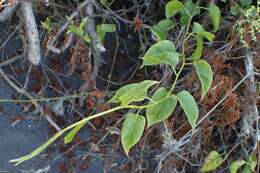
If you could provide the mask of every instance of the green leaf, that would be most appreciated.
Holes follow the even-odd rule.
[[[163,19],[165,20],[161,20],[158,24],[153,26],[151,29],[152,33],[157,37],[157,41],[166,40],[168,33],[169,30],[173,28],[174,28],[174,24],[171,20],[167,19]]]
[[[241,13],[242,10],[239,5],[235,4],[237,5],[231,6],[231,10],[230,8],[231,11],[231,14],[235,16]]]
[[[109,7],[117,0],[100,0],[101,4],[105,6]]]
[[[209,64],[204,60],[196,60],[198,61],[194,61],[194,65],[198,76],[200,80],[202,89],[202,97],[204,97],[207,93],[211,86],[213,79],[213,73]]]
[[[250,167],[251,171],[253,171],[253,173],[257,165],[257,158],[255,154],[252,154],[249,158],[247,163]]]
[[[217,6],[213,3],[211,3],[208,9],[209,13],[210,16],[213,22],[214,31],[213,29],[214,33],[215,32],[219,29],[221,14],[219,7]]]
[[[116,30],[116,25],[114,24],[100,24],[102,25],[97,25],[96,27],[96,31],[99,37],[100,41],[103,41],[106,33],[111,32],[117,31]]]
[[[173,24],[172,20],[166,19],[162,19],[164,20],[161,20],[158,24],[159,27],[164,30],[167,31],[173,28],[174,26],[174,22]]]
[[[167,90],[164,88],[159,88],[154,94],[151,99],[153,100],[148,104],[151,104],[155,102],[159,102],[159,103],[153,106],[147,108],[146,113],[146,115],[148,123],[148,127],[149,127],[155,124],[163,121],[169,117],[171,115],[175,108],[177,103],[177,99],[176,96],[171,96],[167,98],[166,98],[168,94]],[[161,101],[162,100],[164,101]]]
[[[45,21],[41,21],[40,24],[41,22],[42,27],[48,31],[48,33],[50,33],[52,29],[51,22],[51,20],[48,16]]]
[[[144,131],[145,125],[145,118],[142,116],[131,113],[129,113],[124,121],[121,133],[121,142],[125,152],[128,156],[129,151],[140,139]]]
[[[200,24],[196,22],[194,22],[193,25],[192,32],[198,34],[200,34],[205,31],[203,26]]]
[[[207,156],[201,169],[201,172],[207,172],[212,171],[216,169],[218,167],[223,163],[223,160],[218,152],[214,151],[211,151],[208,156]]]
[[[121,106],[125,106],[132,102],[142,101],[143,100],[147,97],[147,90],[153,85],[157,83],[157,81],[147,80],[137,83],[126,85],[117,90],[116,94],[113,97],[109,102],[118,103],[116,102],[121,102]]]
[[[192,29],[192,32],[198,34],[196,35],[197,39],[197,43],[196,48],[193,54],[192,53],[193,60],[197,60],[201,58],[203,50],[203,37],[204,37],[210,41],[212,41],[215,36],[214,35],[214,34],[207,32],[204,30],[203,26],[196,22],[195,21]]]
[[[200,34],[209,41],[212,41],[215,37],[215,35],[209,32],[205,31]]]
[[[251,170],[249,165],[245,165],[241,172],[242,173],[252,173],[252,170]]]
[[[252,0],[240,0],[241,5],[246,8],[250,7],[250,6],[252,2]]]
[[[201,58],[203,50],[203,37],[200,33],[198,36],[197,34],[197,43],[196,48],[193,54],[192,53],[193,60],[197,60]]]
[[[86,17],[80,22],[79,29],[83,31],[84,31],[84,27],[86,26],[88,19],[88,17]]]
[[[203,26],[196,22],[194,22],[192,30],[192,32],[198,34],[196,35],[201,35],[207,39],[207,40],[212,41],[214,39],[215,35],[211,33],[204,30]]]
[[[166,11],[165,13],[167,18],[169,18],[173,16],[182,10],[184,7],[183,3],[177,0],[173,0],[169,2],[166,4]]]
[[[177,65],[179,60],[178,55],[180,55],[176,52],[174,43],[168,40],[164,40],[155,44],[150,48],[148,50],[145,54],[143,58],[143,63],[141,67],[146,66],[163,64],[167,64],[171,66],[173,68]]]
[[[199,114],[198,107],[196,102],[192,95],[188,92],[185,90],[183,91],[182,91],[177,94],[177,98],[181,106],[185,113],[188,120],[188,121],[192,127],[192,128],[196,128],[195,127]]]
[[[231,173],[237,173],[238,169],[247,163],[246,162],[245,160],[235,160],[237,161],[233,161],[230,166],[229,168],[230,172]]]
[[[192,0],[189,0],[185,2],[184,5],[184,9],[182,9],[180,13],[181,13],[181,16],[180,21],[183,26],[186,26],[189,22],[189,21],[191,18],[192,17],[198,14],[200,14],[200,9],[198,5],[193,3]]]
[[[75,136],[79,131],[87,122],[84,122],[80,124],[73,128],[64,138],[64,143],[66,144],[71,143]]]

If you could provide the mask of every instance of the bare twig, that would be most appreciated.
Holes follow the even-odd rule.
[[[0,63],[0,68],[4,67],[16,62],[17,60],[18,62],[18,60],[23,58],[23,53],[22,55],[18,55],[5,61],[1,62]]]
[[[60,48],[58,48],[54,45],[55,43],[58,39],[65,31],[70,24],[73,19],[78,16],[81,9],[85,6],[86,6],[87,3],[89,3],[88,1],[84,1],[69,17],[66,23],[65,23],[54,37],[47,46],[48,49],[54,53],[59,54],[65,51],[69,46],[72,40],[73,35],[71,32],[68,37],[69,38],[65,45],[64,45]]]
[[[28,59],[33,65],[37,65],[39,64],[41,60],[40,43],[37,27],[34,14],[33,11],[32,4],[29,2],[23,2],[21,5],[21,9],[25,26],[25,29],[27,33],[28,41]]]
[[[2,69],[1,67],[0,69],[0,74],[4,79],[14,90],[23,95],[32,101],[33,104],[36,108],[36,110],[40,111],[41,114],[44,115],[44,116],[51,125],[58,131],[60,131],[60,127],[52,120],[50,116],[45,113],[44,112],[42,108],[40,106],[34,99],[32,95],[23,88],[18,87],[5,73]]]
[[[16,9],[18,4],[16,3],[13,4],[8,6],[4,8],[2,12],[0,14],[0,22],[3,22],[10,18],[12,16]]]

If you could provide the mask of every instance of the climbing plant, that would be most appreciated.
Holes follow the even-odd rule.
[[[121,143],[127,156],[130,150],[141,138],[145,129],[150,127],[163,121],[170,117],[177,106],[181,107],[192,129],[196,128],[199,115],[199,110],[196,101],[190,92],[186,90],[177,92],[175,88],[184,68],[188,65],[193,65],[201,84],[201,97],[203,98],[209,90],[213,79],[213,74],[210,66],[206,61],[202,59],[203,47],[203,43],[204,39],[211,41],[214,39],[214,34],[207,32],[201,24],[192,21],[193,17],[199,14],[202,10],[206,10],[212,20],[212,31],[215,32],[218,30],[220,22],[220,10],[213,2],[207,7],[200,7],[198,3],[194,3],[190,0],[183,3],[177,0],[172,0],[166,4],[165,11],[165,18],[155,25],[150,28],[151,32],[155,35],[157,42],[152,45],[141,58],[143,62],[141,68],[149,66],[165,65],[170,67],[174,73],[175,78],[170,87],[160,87],[160,82],[151,80],[145,80],[138,83],[134,83],[126,85],[118,89],[114,95],[108,102],[116,106],[108,110],[85,118],[65,128],[58,132],[44,144],[28,155],[10,161],[17,165],[36,156],[57,139],[69,131],[64,138],[64,143],[70,143],[79,130],[89,121],[115,111],[126,109],[131,109],[131,113],[126,114],[122,127],[121,134]],[[167,39],[170,31],[175,29],[172,20],[178,13],[180,15],[179,22],[185,29],[184,36],[182,42],[182,48],[179,52],[175,46],[174,42]],[[83,31],[83,26],[87,19],[84,19],[78,28],[71,24],[70,31],[77,33],[80,37],[88,42],[89,38]],[[197,42],[193,54],[189,56],[185,54],[185,44],[191,37],[195,38]],[[115,31],[115,27],[111,25],[102,25],[97,27],[100,40],[103,40],[105,32]],[[151,87],[156,85],[158,89],[153,91],[153,93],[148,92]],[[139,112],[145,112],[144,116]]]

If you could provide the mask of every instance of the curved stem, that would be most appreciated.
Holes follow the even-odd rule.
[[[84,118],[81,120],[63,129],[58,132],[46,142],[40,146],[32,152],[22,157],[8,161],[16,164],[14,165],[18,165],[21,164],[21,163],[31,159],[39,154],[44,150],[56,140],[63,135],[66,131],[70,130],[91,120],[108,114],[119,110],[126,109],[144,109],[155,105],[161,102],[167,98],[167,97],[157,102],[154,102],[154,103],[142,106],[133,105],[119,106],[108,110],[103,112],[98,113],[88,117]]]
[[[181,74],[184,67],[186,63],[185,52],[185,43],[187,39],[187,37],[189,37],[190,36],[189,31],[189,29],[191,24],[192,18],[192,16],[191,16],[187,25],[186,30],[184,34],[182,45],[182,55],[183,59],[182,60],[182,64],[177,74],[176,75],[174,82],[169,93],[169,95],[172,93],[175,87],[180,75]]]

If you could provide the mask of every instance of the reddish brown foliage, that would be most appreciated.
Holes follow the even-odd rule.
[[[142,27],[142,22],[140,18],[138,17],[140,16],[136,16],[134,19],[134,32],[137,32],[138,31],[139,33]]]

